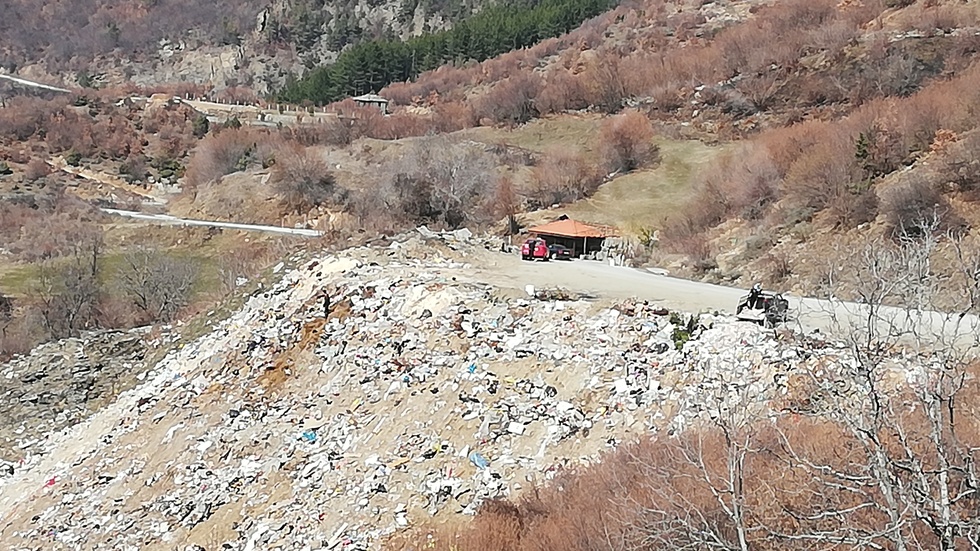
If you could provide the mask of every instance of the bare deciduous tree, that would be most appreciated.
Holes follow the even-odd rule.
[[[233,128],[224,130],[219,133],[209,135],[202,140],[187,166],[186,176],[184,180],[185,185],[191,188],[199,187],[214,183],[226,175],[247,169],[253,161],[257,141],[264,136],[259,132],[241,128]]]
[[[6,331],[13,318],[13,300],[0,291],[0,338],[6,338]]]
[[[687,550],[714,549],[736,551],[748,551],[765,538],[764,527],[754,516],[762,509],[758,502],[765,481],[753,479],[748,465],[760,451],[754,447],[757,436],[749,425],[731,425],[724,421],[718,420],[710,425],[695,428],[690,432],[660,446],[654,457],[635,457],[636,467],[642,476],[642,489],[629,491],[630,503],[624,509],[634,508],[639,513],[632,526],[632,541],[636,549],[668,549]]]
[[[939,233],[941,222],[938,216],[918,221],[914,227],[926,230],[902,235],[897,242],[875,241],[861,251],[851,283],[861,302],[856,305],[833,300],[826,313],[839,334],[845,335],[850,359],[819,375],[811,374],[811,393],[822,398],[811,413],[835,422],[844,438],[856,444],[856,456],[849,461],[815,461],[801,452],[791,437],[784,437],[784,449],[790,462],[805,469],[815,484],[826,491],[851,495],[851,507],[843,508],[814,502],[808,510],[797,512],[806,529],[817,519],[836,518],[839,527],[829,531],[801,531],[806,536],[875,548],[952,550],[980,544],[980,469],[980,418],[965,401],[979,392],[971,366],[976,362],[978,346],[977,262],[961,245],[959,236]],[[956,252],[958,273],[941,277],[934,268],[939,251]],[[878,518],[880,522],[866,522],[869,515]]]
[[[42,264],[30,293],[39,306],[43,324],[52,337],[61,338],[77,335],[87,325],[93,314],[101,289],[92,264],[84,262],[81,257],[74,256],[64,261]]]
[[[359,207],[364,216],[376,217],[380,214],[409,223],[429,223],[456,228],[468,223],[485,223],[491,221],[496,213],[486,204],[494,197],[499,180],[495,156],[476,144],[458,142],[442,136],[419,140],[397,161],[383,168],[382,180],[378,188],[371,190],[361,199]]]
[[[198,273],[197,267],[193,262],[158,251],[140,248],[125,255],[125,264],[118,276],[124,290],[138,309],[143,312],[150,321],[171,321],[181,308],[187,304]]]
[[[496,194],[493,201],[497,216],[506,218],[508,235],[516,234],[519,229],[516,218],[520,204],[519,199],[513,181],[510,177],[505,175],[500,180],[497,185]]]
[[[99,275],[104,244],[101,228],[68,219],[69,224],[58,229],[73,228],[78,232],[73,235],[62,234],[68,243],[62,243],[58,253],[66,258],[50,260],[41,264],[38,275],[30,292],[39,306],[43,324],[49,333],[56,338],[60,338],[77,335],[80,330],[88,325],[92,318],[101,293]],[[47,250],[47,259],[55,255]]]
[[[20,229],[20,238],[11,245],[11,249],[25,261],[44,261],[67,256],[87,256],[93,271],[98,271],[98,261],[104,247],[103,231],[98,225],[83,219],[81,214],[74,212],[59,212],[44,216],[29,217]]]
[[[532,174],[533,180],[528,195],[533,206],[548,207],[554,204],[568,202],[587,197],[594,193],[601,183],[602,179],[596,168],[577,152],[567,149],[555,149],[547,152],[535,167]]]
[[[543,85],[541,78],[534,74],[520,73],[499,82],[485,95],[475,100],[474,111],[479,118],[488,118],[496,122],[512,124],[522,124],[527,122],[538,115],[538,110],[535,104],[535,99],[538,95]]]
[[[607,58],[590,66],[585,74],[585,87],[593,105],[600,110],[607,113],[616,113],[623,107],[623,101],[627,96],[625,79],[618,56],[608,56]]]

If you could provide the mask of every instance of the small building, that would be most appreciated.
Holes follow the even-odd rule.
[[[371,93],[351,98],[358,106],[376,106],[384,115],[388,115],[388,106],[389,100],[376,94]]]
[[[573,258],[601,250],[606,237],[612,237],[616,234],[611,229],[596,227],[564,217],[546,224],[529,228],[528,232],[544,239],[550,244],[559,244],[571,249]]]

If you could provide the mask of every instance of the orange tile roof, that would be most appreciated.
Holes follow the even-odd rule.
[[[611,232],[579,222],[569,219],[564,219],[529,228],[527,231],[531,233],[567,237],[584,237],[603,238],[613,235]]]

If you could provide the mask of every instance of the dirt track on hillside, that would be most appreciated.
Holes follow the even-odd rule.
[[[513,254],[491,253],[472,269],[460,275],[470,281],[521,291],[529,284],[539,288],[563,288],[598,299],[617,300],[632,298],[651,301],[672,309],[690,312],[716,312],[734,313],[738,300],[748,291],[740,289],[659,275],[642,270],[590,261],[576,260],[570,261],[528,262]],[[882,307],[872,314],[867,305],[786,295],[790,305],[790,327],[807,331],[817,330],[843,337],[870,333],[868,319],[875,319],[873,331],[884,337],[910,339],[919,343],[966,348],[976,346],[980,321],[977,316],[954,313],[909,311],[897,308]]]
[[[479,276],[484,282],[503,287],[523,290],[526,285],[533,285],[538,288],[551,288],[560,287],[600,298],[617,299],[635,298],[659,303],[668,307],[692,311],[707,310],[733,311],[738,300],[746,292],[739,289],[706,284],[699,282],[668,277],[633,268],[609,265],[601,262],[580,260],[566,261],[532,262],[522,261],[517,255],[495,254],[487,259],[487,264],[478,268]]]

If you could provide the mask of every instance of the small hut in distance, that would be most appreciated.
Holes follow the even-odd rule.
[[[544,239],[550,244],[560,244],[571,250],[573,258],[601,250],[605,239],[615,235],[610,229],[596,227],[564,217],[546,224],[529,228],[528,232]]]
[[[380,110],[382,114],[387,115],[388,113],[388,106],[389,100],[374,93],[371,93],[351,98],[358,106],[375,106]]]

